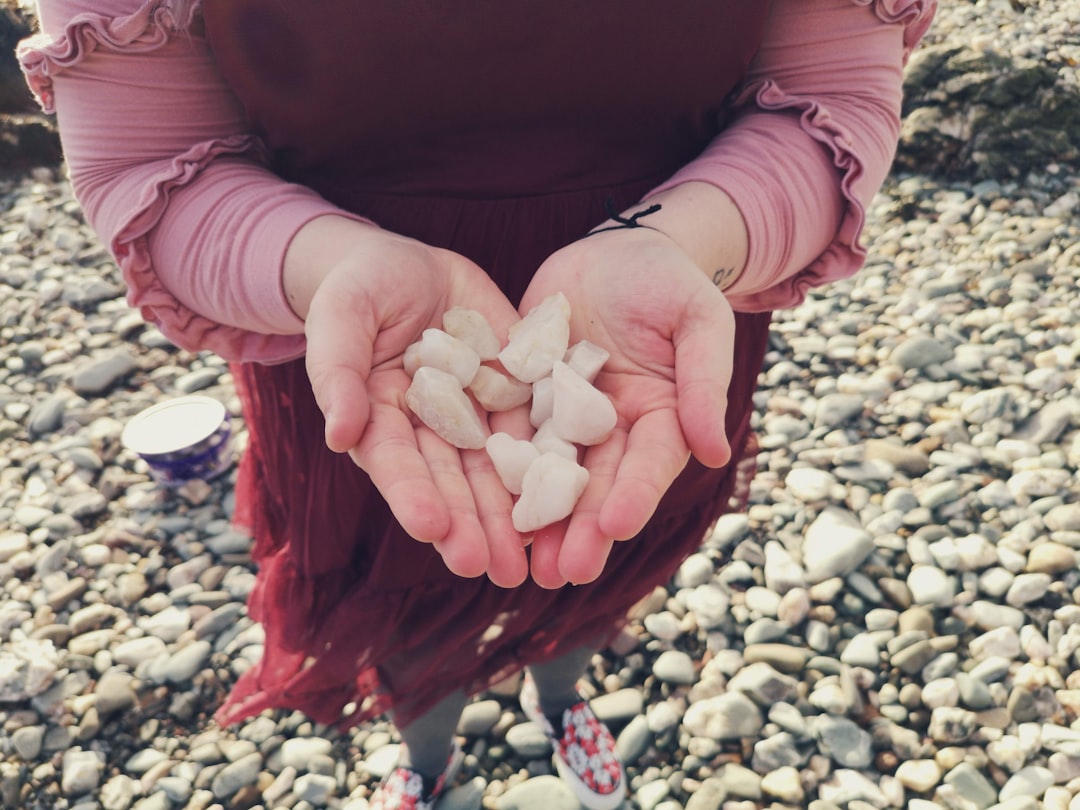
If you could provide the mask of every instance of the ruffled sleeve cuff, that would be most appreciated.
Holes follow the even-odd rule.
[[[341,211],[305,188],[255,174],[248,163],[232,157],[258,155],[262,150],[258,142],[246,135],[201,143],[165,166],[158,166],[143,179],[143,194],[126,212],[109,243],[128,288],[127,301],[176,345],[187,350],[210,350],[229,360],[268,363],[283,362],[301,356],[305,352],[304,323],[289,306],[280,281],[282,260],[295,233],[313,218],[329,214],[367,221]],[[176,199],[198,178],[201,184],[200,196],[220,186],[232,188],[226,205],[209,208],[194,202],[191,212]],[[228,225],[236,208],[245,213],[234,230]]]
[[[732,307],[738,311],[755,312],[791,307],[802,302],[812,288],[854,275],[865,262],[866,250],[859,241],[866,219],[866,206],[880,185],[880,179],[866,175],[865,156],[860,156],[849,133],[821,102],[788,94],[772,81],[748,89],[747,95],[761,110],[796,113],[800,131],[828,150],[834,170],[839,170],[840,220],[827,247],[803,268],[786,278],[776,278],[797,245],[783,249],[792,229],[786,235],[777,232],[777,225],[785,219],[775,217],[775,205],[752,186],[757,180],[753,173],[733,171],[728,190],[743,214],[749,236],[746,275],[770,279],[764,290],[742,294],[736,293],[728,295]],[[825,192],[800,201],[802,206],[822,217],[829,215],[836,207],[834,194]],[[826,184],[815,184],[812,188],[828,189]]]
[[[863,266],[867,252],[860,242],[867,207],[889,171],[898,139],[903,63],[929,26],[937,5],[933,0],[788,0],[782,13],[792,12],[763,57],[731,104],[736,120],[696,159],[657,190],[693,180],[711,183],[728,193],[744,217],[748,238],[747,266],[727,296],[736,310],[751,312],[793,307],[803,301],[811,288],[851,276]],[[872,15],[855,13],[853,6],[871,9]]]
[[[128,288],[127,301],[177,345],[188,350],[211,350],[228,359],[272,363],[292,359],[304,353],[303,322],[291,311],[281,285],[281,271],[287,247],[297,230],[321,214],[352,217],[304,187],[287,183],[266,168],[269,156],[261,141],[249,134],[242,110],[223,82],[204,38],[189,27],[198,4],[190,4],[187,18],[178,21],[168,0],[94,0],[92,12],[90,0],[55,0],[41,8],[42,33],[21,42],[16,52],[28,83],[44,110],[57,113],[72,184],[89,222],[115,256]]]
[[[901,25],[903,29],[903,49],[902,58],[905,65],[913,51],[931,26],[937,7],[937,0],[851,0],[858,6],[872,6],[875,14],[884,22]]]
[[[81,62],[91,53],[99,49],[119,52],[144,53],[160,49],[173,33],[188,26],[196,4],[192,5],[188,18],[178,21],[168,5],[161,2],[144,2],[135,12],[126,15],[112,16],[94,12],[79,12],[68,20],[59,34],[40,33],[23,40],[17,45],[16,55],[30,89],[45,112],[56,113],[53,79],[55,75]]]

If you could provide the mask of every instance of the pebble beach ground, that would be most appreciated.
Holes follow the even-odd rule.
[[[869,211],[867,268],[855,278],[818,291],[798,309],[778,314],[759,396],[759,469],[746,513],[725,517],[670,584],[642,602],[614,647],[597,656],[583,685],[618,735],[638,810],[749,810],[753,808],[1080,808],[1080,398],[1076,394],[1080,330],[1080,180],[1053,166],[1019,181],[947,182],[920,176],[893,176]],[[227,366],[214,355],[180,352],[124,305],[118,273],[56,171],[43,169],[0,186],[0,807],[24,810],[366,809],[371,787],[397,755],[393,728],[377,722],[342,735],[291,712],[269,713],[227,731],[208,720],[229,684],[259,656],[261,635],[243,607],[254,578],[247,537],[230,530],[232,476],[164,491],[118,439],[127,417],[164,398],[199,391],[236,407]],[[516,706],[513,681],[470,704],[459,729],[467,758],[440,810],[574,810],[577,804],[552,774],[548,743]],[[1020,15],[1003,2],[945,3],[930,41],[977,38],[1006,51],[1080,63],[1080,2],[1042,3]]]

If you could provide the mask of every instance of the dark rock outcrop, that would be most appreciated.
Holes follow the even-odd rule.
[[[61,160],[61,148],[53,117],[42,113],[27,86],[15,57],[15,48],[18,42],[31,34],[35,23],[11,0],[0,0],[0,172],[21,172],[37,166],[56,166]]]
[[[1048,63],[950,45],[922,47],[912,58],[905,81],[905,117],[895,166],[900,170],[974,180],[1020,178],[1030,172],[1044,172],[1050,164],[1080,169],[1080,90],[1062,79],[1062,69]]]

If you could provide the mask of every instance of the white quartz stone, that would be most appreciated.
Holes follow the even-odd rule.
[[[570,305],[567,299],[561,292],[550,296],[528,312],[525,317],[509,329],[509,342],[500,352],[498,357],[508,372],[521,381],[531,383],[551,373],[553,365],[565,355],[569,344]]]
[[[479,449],[484,447],[488,434],[487,428],[477,413],[472,403],[453,374],[426,365],[416,370],[411,384],[406,393],[406,402],[421,421],[447,442],[461,449]]]
[[[554,386],[552,377],[548,376],[535,381],[532,386],[532,400],[530,414],[530,422],[534,428],[538,428],[552,417]]]
[[[582,340],[569,348],[564,358],[564,362],[579,375],[591,383],[596,377],[610,356],[609,352],[601,347],[587,340]]]
[[[480,366],[480,357],[468,344],[438,329],[431,328],[424,331],[420,340],[408,347],[403,357],[404,370],[412,377],[420,367],[433,367],[454,375],[462,387],[469,386]]]
[[[542,454],[529,440],[518,440],[506,433],[494,433],[486,440],[486,450],[505,488],[511,493],[517,495],[521,494],[523,479],[528,468]]]
[[[501,348],[500,342],[483,314],[476,310],[463,307],[454,307],[444,313],[443,320],[443,328],[449,334],[463,341],[476,351],[481,360],[492,360],[496,358]]]
[[[577,462],[578,450],[574,444],[558,435],[552,420],[548,420],[540,426],[531,441],[541,453],[555,453],[569,460]]]
[[[553,366],[553,402],[552,423],[557,434],[564,439],[587,446],[601,443],[609,436],[617,421],[617,415],[613,404],[605,394],[575,372],[566,363],[558,362]]]
[[[469,386],[470,390],[481,406],[489,412],[498,412],[505,411],[527,403],[532,395],[532,386],[505,375],[493,368],[481,365]]]
[[[523,533],[532,532],[563,519],[571,514],[589,479],[588,471],[583,467],[555,453],[544,453],[531,464],[524,476],[521,496],[512,511],[512,521],[516,530]]]

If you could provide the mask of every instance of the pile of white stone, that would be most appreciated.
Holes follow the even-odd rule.
[[[511,494],[520,496],[511,514],[515,528],[522,533],[532,532],[570,516],[590,477],[579,461],[580,446],[598,445],[609,437],[618,419],[610,398],[592,384],[610,355],[605,349],[584,340],[570,346],[570,304],[561,292],[545,299],[509,330],[509,341],[504,347],[481,312],[460,307],[449,310],[443,318],[443,330],[429,328],[404,356],[405,371],[413,377],[405,399],[418,418],[442,439],[460,449],[486,449],[504,486]],[[485,416],[527,406],[533,434],[527,438],[490,430]]]

